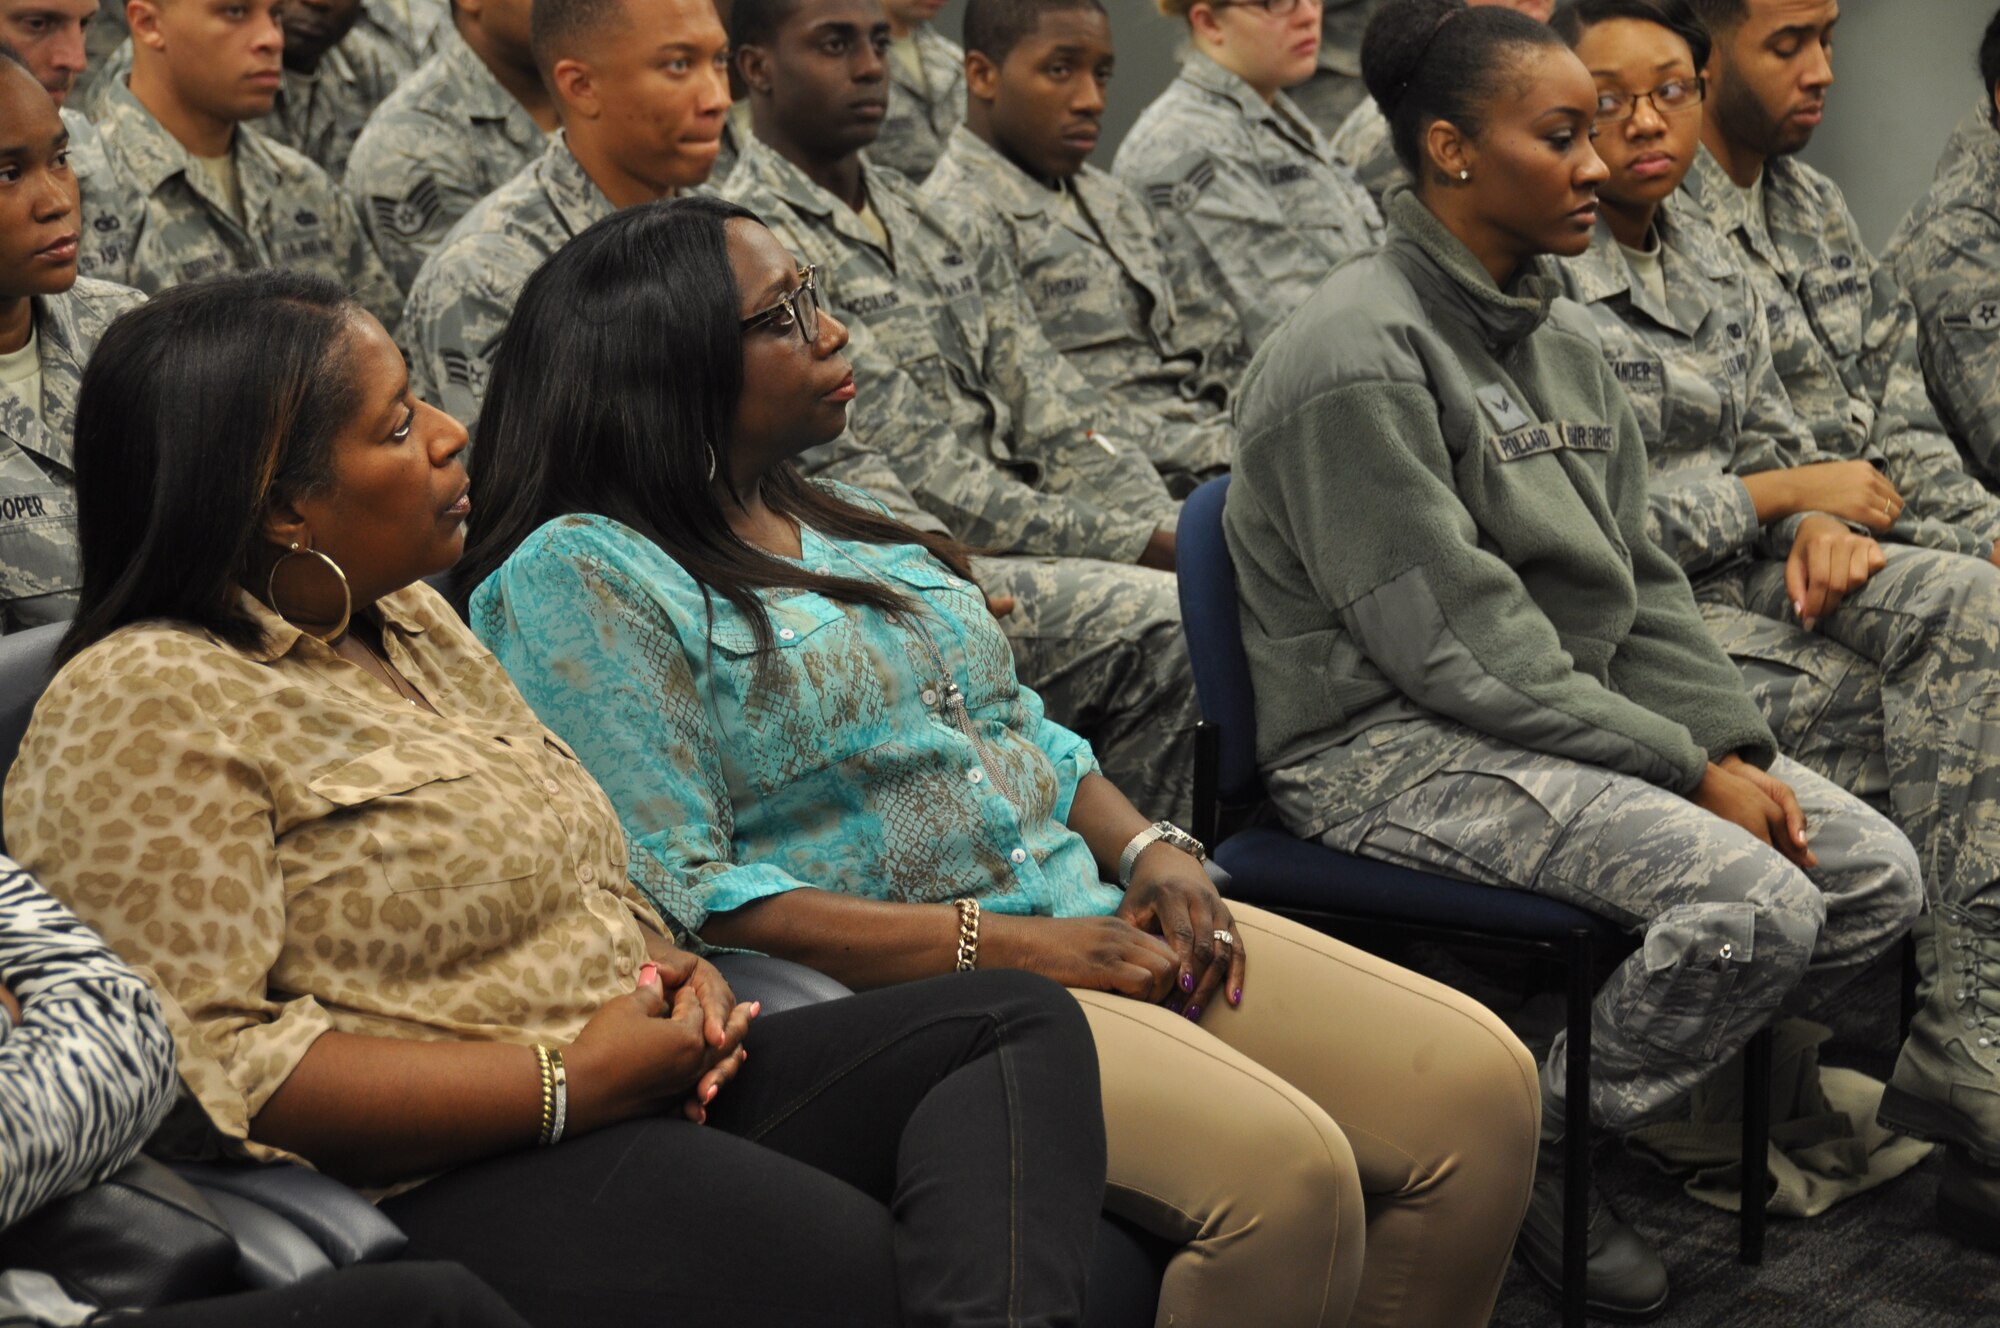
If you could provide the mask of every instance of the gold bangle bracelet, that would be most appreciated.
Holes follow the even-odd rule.
[[[555,1115],[555,1077],[551,1062],[551,1052],[545,1046],[537,1045],[533,1049],[536,1057],[541,1091],[541,1122],[538,1134],[538,1144],[545,1146],[550,1144]]]
[[[956,971],[970,971],[976,968],[978,959],[981,906],[977,900],[968,897],[953,901],[959,915],[960,927],[956,957]]]

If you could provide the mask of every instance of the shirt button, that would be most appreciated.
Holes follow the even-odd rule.
[[[1027,859],[1027,855],[1026,851],[1020,848],[1016,848],[1010,854],[1010,860],[1017,865],[1023,864]]]
[[[899,616],[894,612],[885,612],[884,619],[890,626],[899,625],[900,621]]]
[[[561,786],[555,779],[549,778],[544,781],[544,785],[545,791],[551,795],[555,795],[561,792]]]
[[[965,584],[962,580],[955,577],[948,576],[945,580],[946,585],[954,589],[962,588]]]
[[[780,639],[786,641],[790,641],[796,638],[796,633],[793,629],[787,628],[782,628],[778,634]]]
[[[984,779],[984,771],[975,768],[967,772],[967,777],[969,782],[976,785],[982,783]]]
[[[578,870],[578,877],[583,884],[591,884],[595,879],[596,875],[594,867],[588,863],[583,863]]]
[[[831,569],[827,566],[818,566],[813,569],[815,575],[824,577],[831,575]]]
[[[921,692],[920,699],[925,707],[932,708],[937,705],[938,697],[937,692],[933,689],[925,689]]]

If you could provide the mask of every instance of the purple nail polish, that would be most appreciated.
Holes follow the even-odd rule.
[[[1191,993],[1194,987],[1194,978],[1191,972],[1184,971],[1181,976],[1180,983],[1182,990],[1187,993]]]
[[[1240,1005],[1242,994],[1241,987],[1231,990],[1230,997],[1230,1001],[1232,1005]]]
[[[1192,1022],[1198,1021],[1201,1013],[1201,1006],[1191,1004],[1184,1009],[1185,1016]]]

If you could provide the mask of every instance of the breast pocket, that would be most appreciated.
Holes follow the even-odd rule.
[[[1808,272],[1801,282],[1800,296],[1819,339],[1835,356],[1844,361],[1864,350],[1865,331],[1864,289],[1853,259],[1839,254],[1833,260]]]
[[[539,875],[561,845],[562,828],[520,761],[496,742],[489,760],[476,760],[470,753],[416,739],[401,739],[318,774],[307,783],[310,793],[332,807],[327,815],[287,837],[286,851],[302,859],[306,878],[359,865],[377,869],[391,894],[425,893],[516,881]]]
[[[0,489],[0,600],[15,601],[76,590],[81,585],[74,493],[63,485],[26,489],[9,486]]]
[[[938,562],[909,560],[889,572],[901,593],[926,609],[931,636],[946,655],[946,663],[963,689],[968,710],[975,715],[1018,705],[1020,688],[1011,646],[988,609],[981,587],[955,575]],[[938,668],[919,638],[917,657],[925,666],[919,672],[926,677]],[[1007,723],[1004,713],[994,716]]]
[[[883,664],[837,603],[804,593],[769,605],[772,634],[769,646],[761,649],[748,623],[720,621],[709,634],[715,655],[712,688],[726,758],[749,787],[762,794],[774,793],[881,744],[891,733]]]
[[[1667,367],[1661,357],[1638,346],[1613,352],[1607,350],[1607,361],[1633,407],[1649,450],[1662,448],[1666,442],[1668,419]]]

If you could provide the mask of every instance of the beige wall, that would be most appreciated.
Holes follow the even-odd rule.
[[[1841,182],[1870,242],[1879,247],[1930,181],[1934,160],[1954,125],[1980,94],[1975,59],[1979,37],[1995,8],[1995,0],[1846,0],[1836,51],[1837,84],[1831,95],[1828,119],[1806,157]],[[1160,17],[1150,0],[1106,0],[1119,50],[1119,68],[1106,118],[1106,138],[1096,160],[1107,166],[1124,131],[1174,74],[1181,24]],[[944,31],[958,37],[965,0],[953,0],[940,19]]]

